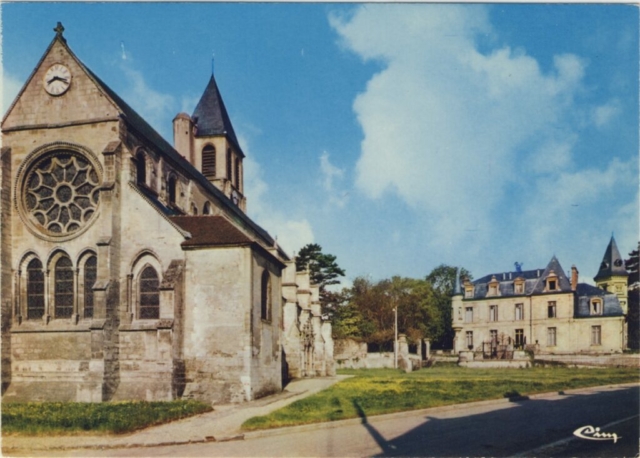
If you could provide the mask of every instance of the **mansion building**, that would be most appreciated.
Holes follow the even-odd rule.
[[[181,112],[173,120],[174,146],[170,144],[74,55],[64,37],[60,22],[54,38],[2,120],[3,146],[0,155],[0,284],[2,315],[2,401],[75,401],[200,399],[209,402],[242,402],[280,391],[286,378],[334,374],[330,323],[321,317],[318,288],[310,283],[308,272],[297,272],[295,263],[266,231],[247,216],[243,172],[243,154],[213,74],[192,116]]]
[[[452,300],[452,320],[455,333],[454,352],[466,351],[481,352],[486,356],[495,356],[498,348],[530,349],[538,353],[592,353],[621,352],[626,348],[627,280],[628,274],[615,242],[612,236],[595,279],[596,286],[580,283],[578,269],[573,265],[569,276],[565,273],[556,257],[552,258],[545,268],[524,271],[518,268],[515,272],[489,274],[475,281],[457,281]]]

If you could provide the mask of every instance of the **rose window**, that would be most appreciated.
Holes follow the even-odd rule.
[[[34,163],[27,174],[23,193],[25,210],[38,225],[54,235],[69,235],[77,231],[90,220],[96,209],[99,202],[99,177],[93,164],[80,154],[66,151],[46,155]]]

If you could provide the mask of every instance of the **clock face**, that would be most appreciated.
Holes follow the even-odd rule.
[[[43,79],[44,89],[50,94],[55,96],[63,94],[69,88],[71,81],[71,74],[68,68],[61,64],[53,64],[47,71]]]

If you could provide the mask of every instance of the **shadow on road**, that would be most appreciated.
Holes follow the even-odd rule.
[[[571,437],[577,428],[588,425],[599,427],[626,417],[637,415],[640,399],[638,386],[620,390],[568,395],[552,400],[517,398],[493,411],[464,416],[464,412],[454,411],[440,415],[425,417],[425,421],[417,427],[388,441],[378,430],[385,430],[384,419],[378,423],[378,429],[369,422],[365,411],[357,402],[353,401],[363,425],[382,450],[378,456],[486,456],[507,457]],[[633,431],[615,443],[591,441],[575,438],[576,445],[581,451],[581,456],[637,456],[640,432]],[[567,454],[571,457],[571,447],[565,447]],[[616,432],[616,424],[610,428],[611,432]]]

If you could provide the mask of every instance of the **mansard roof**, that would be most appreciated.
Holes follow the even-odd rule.
[[[628,276],[628,272],[626,271],[624,261],[621,256],[614,238],[613,234],[604,255],[598,272],[594,279],[595,281],[614,276]]]
[[[572,292],[571,284],[569,279],[564,272],[555,255],[544,269],[538,269],[523,271],[493,273],[473,281],[474,289],[473,299],[487,298],[488,286],[494,277],[499,284],[499,297],[519,295],[543,294],[545,287],[545,280],[552,271],[557,276],[558,282],[558,288],[554,293],[563,292]],[[523,294],[515,294],[514,282],[518,278],[525,280],[525,288]]]
[[[208,84],[194,111],[192,118],[196,126],[196,137],[225,135],[243,157],[245,156],[241,149],[223,100],[219,91],[214,75],[212,74]]]
[[[619,298],[614,294],[588,284],[579,283],[577,287],[577,300],[575,304],[574,316],[578,318],[605,316],[623,316],[623,311],[620,305]],[[591,315],[590,304],[592,298],[598,298],[602,299],[603,307],[603,311],[601,315]]]

